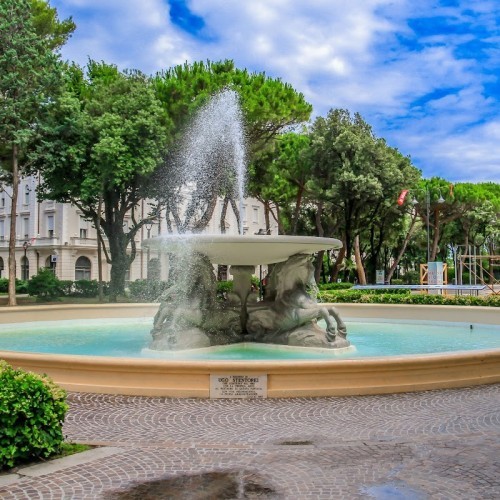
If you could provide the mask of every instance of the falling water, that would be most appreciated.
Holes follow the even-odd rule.
[[[185,133],[176,158],[175,167],[176,185],[184,188],[178,191],[178,199],[185,208],[185,231],[190,227],[190,222],[208,205],[214,194],[229,194],[239,205],[239,231],[242,235],[243,211],[243,201],[245,185],[245,144],[243,118],[238,93],[227,89],[215,95],[197,112]]]

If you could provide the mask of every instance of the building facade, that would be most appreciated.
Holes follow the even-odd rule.
[[[84,219],[81,212],[73,205],[48,201],[38,201],[35,192],[38,181],[37,177],[32,176],[22,179],[19,188],[18,204],[16,208],[16,278],[27,279],[36,274],[40,268],[51,268],[58,278],[64,280],[98,279],[97,233],[91,222]],[[155,224],[143,226],[136,236],[137,254],[128,272],[127,281],[148,278],[148,273],[158,273],[159,259],[154,250],[143,249],[141,243],[145,239],[167,233],[167,225],[160,217]],[[11,190],[6,187],[0,194],[0,277],[8,279],[8,250],[10,227],[11,201]],[[256,199],[248,198],[243,201],[243,226],[245,234],[255,234],[262,230],[265,226],[263,205]],[[221,233],[219,228],[222,205],[222,200],[218,200],[214,215],[205,231],[209,233]],[[226,218],[226,234],[239,234],[235,215],[229,207]],[[110,281],[110,267],[103,258],[102,269],[103,281]],[[148,204],[145,200],[139,208],[144,217],[148,212]],[[125,219],[126,226],[130,219]]]

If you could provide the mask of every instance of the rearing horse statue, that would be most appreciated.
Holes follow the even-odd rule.
[[[261,342],[271,342],[292,345],[304,345],[322,347],[346,347],[350,345],[347,339],[346,327],[337,310],[333,306],[327,307],[318,304],[311,296],[308,289],[316,288],[314,277],[314,268],[309,255],[298,254],[291,257],[285,262],[277,264],[271,273],[265,299],[253,306],[248,306],[248,320],[246,326],[249,339]],[[326,324],[326,331],[321,329],[317,324],[318,319],[323,319]]]

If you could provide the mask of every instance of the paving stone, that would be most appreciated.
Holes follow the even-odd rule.
[[[19,480],[0,486],[0,499],[40,498],[70,499],[227,498],[329,498],[500,499],[500,384],[481,387],[379,396],[250,400],[217,400],[154,398],[73,393],[69,395],[70,410],[63,430],[68,440],[112,446],[107,456],[35,477],[20,476]]]

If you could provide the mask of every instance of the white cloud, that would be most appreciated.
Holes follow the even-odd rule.
[[[492,0],[463,1],[460,7],[441,7],[439,0],[367,0],[360,2],[341,0],[312,0],[308,2],[293,0],[188,0],[187,4],[193,13],[204,20],[203,37],[195,37],[170,22],[168,1],[156,0],[58,0],[52,2],[63,18],[73,14],[79,29],[64,50],[65,57],[85,63],[87,56],[152,73],[186,61],[234,59],[238,66],[281,78],[303,93],[314,106],[316,114],[325,114],[331,107],[343,107],[360,112],[380,136],[417,160],[427,176],[444,168],[440,174],[467,178],[469,162],[484,160],[484,167],[477,166],[474,175],[492,175],[491,179],[500,180],[500,170],[493,159],[500,156],[500,143],[488,135],[488,120],[498,112],[498,96],[485,96],[484,86],[498,67],[498,8]],[[472,52],[467,58],[457,56],[457,47],[475,40],[474,28],[482,29],[481,38],[489,42],[489,60],[479,61]],[[412,29],[410,19],[418,19],[426,27],[437,16],[448,16],[451,29],[431,32],[419,39]],[[453,28],[467,22],[471,29],[467,33]],[[443,95],[443,89],[450,89],[449,95]]]

